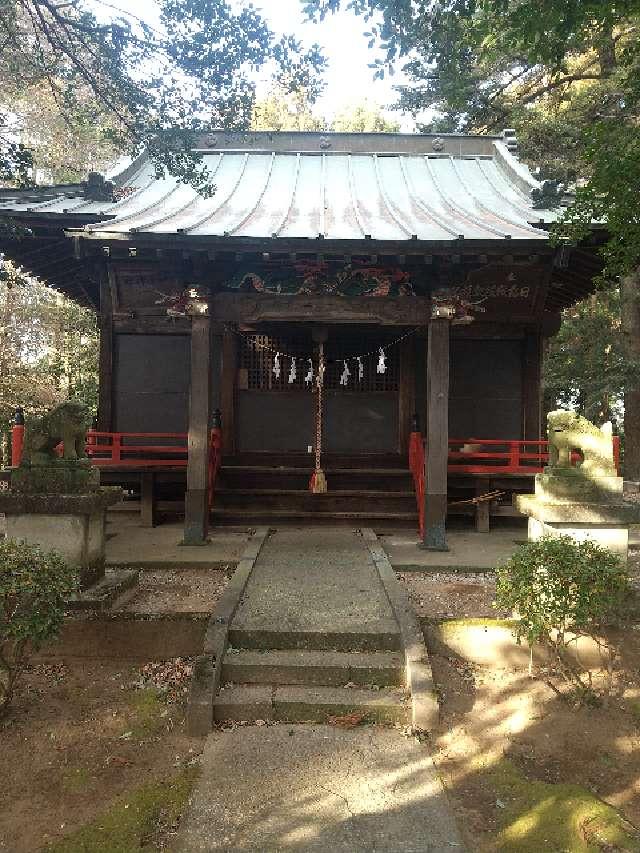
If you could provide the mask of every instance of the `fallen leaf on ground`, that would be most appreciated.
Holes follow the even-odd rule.
[[[355,713],[338,716],[330,716],[327,721],[330,725],[334,725],[343,728],[351,728],[356,727],[362,723],[366,716],[366,714],[357,712]]]

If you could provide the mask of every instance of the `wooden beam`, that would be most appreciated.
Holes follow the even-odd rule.
[[[99,346],[99,377],[97,426],[100,431],[111,432],[113,425],[113,381],[114,341],[112,311],[111,295],[109,283],[106,271],[101,275],[100,288],[100,303],[99,326],[100,337]]]
[[[542,344],[540,329],[536,329],[528,332],[525,337],[523,344],[523,370],[522,374],[523,388],[523,439],[537,440],[541,439],[541,406]]]
[[[209,314],[197,314],[192,317],[190,374],[191,372],[189,407],[187,484],[185,503],[184,545],[201,545],[207,542],[209,523],[208,461],[209,451],[209,436],[212,406],[212,399],[210,375],[211,371],[211,322]]]
[[[265,296],[249,294],[235,294],[221,293],[213,296],[212,305],[214,315],[220,320],[232,322],[254,323],[276,321],[335,323],[370,323],[386,325],[416,325],[427,322],[430,312],[430,299],[426,297],[372,297],[288,296]]]
[[[236,386],[238,366],[237,362],[238,356],[238,343],[235,333],[230,329],[225,329],[222,338],[222,350],[220,407],[222,411],[222,445],[224,454],[232,454],[236,452],[235,429],[235,408]]]
[[[401,342],[399,349],[400,362],[398,398],[399,446],[399,452],[406,456],[408,449],[413,415],[416,410],[415,348],[415,341],[412,336]]]
[[[437,318],[430,321],[427,351],[427,413],[425,471],[425,523],[422,547],[428,550],[447,551],[446,530],[447,500],[448,430],[450,338],[450,321],[443,318]]]

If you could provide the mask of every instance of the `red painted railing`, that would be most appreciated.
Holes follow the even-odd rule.
[[[534,475],[541,472],[548,461],[548,441],[544,440],[449,439],[448,474],[479,475]],[[411,432],[409,444],[409,465],[413,478],[419,518],[420,536],[424,536],[425,449],[425,442],[421,432]],[[614,435],[613,442],[614,459],[617,471],[620,476],[620,438]],[[581,457],[576,452],[572,457],[574,464],[578,463]]]
[[[171,467],[186,468],[188,459],[187,433],[128,433],[104,432],[92,430],[87,433],[86,453],[94,466],[102,468],[116,467],[138,469],[142,468],[159,469]],[[208,469],[209,507],[213,505],[215,493],[215,485],[222,458],[222,436],[220,427],[214,427],[210,432]]]
[[[421,539],[424,535],[424,500],[425,478],[425,453],[423,435],[419,432],[412,432],[410,435],[409,448],[409,465],[413,478],[415,492],[419,519],[419,529]]]
[[[140,433],[110,432],[91,430],[87,434],[86,452],[93,465],[99,468],[159,469],[168,468],[186,468],[188,460],[187,433]],[[208,467],[209,505],[213,505],[216,481],[222,458],[222,435],[220,427],[214,427],[210,432]],[[24,426],[20,430],[15,426],[13,432],[12,457],[12,467],[18,467],[21,461]],[[61,456],[63,448],[60,444],[55,450]]]
[[[449,439],[448,473],[475,474],[496,474],[519,475],[535,474],[541,472],[548,461],[548,441],[544,440]],[[618,472],[620,474],[620,439],[616,435],[613,440],[614,446],[614,458]],[[576,453],[571,456],[575,465],[580,461],[580,455]]]
[[[187,433],[140,433],[106,432],[90,430],[87,434],[87,444],[86,451],[92,463],[98,467],[134,467],[138,468],[157,467],[186,467],[188,454]]]

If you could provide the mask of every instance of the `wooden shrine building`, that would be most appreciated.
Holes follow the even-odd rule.
[[[185,541],[197,542],[206,537],[210,514],[214,521],[337,520],[417,523],[414,483],[424,515],[424,543],[444,549],[447,502],[530,476],[541,459],[541,362],[545,339],[558,329],[560,310],[586,295],[601,267],[595,245],[556,248],[549,243],[548,229],[558,212],[545,206],[548,193],[517,159],[513,134],[497,136],[300,133],[210,133],[198,145],[217,191],[208,199],[170,177],[158,179],[144,155],[108,184],[95,174],[83,185],[0,191],[0,214],[27,230],[0,238],[0,249],[29,271],[98,312],[101,333],[99,414],[92,454],[107,481],[127,482],[139,475],[152,508],[155,496],[185,496]],[[329,482],[327,494],[310,494],[308,486],[321,426],[321,464]],[[211,429],[218,425],[218,409],[222,417],[221,461],[212,466]],[[324,373],[319,404],[318,371]],[[414,478],[408,476],[410,444]]]

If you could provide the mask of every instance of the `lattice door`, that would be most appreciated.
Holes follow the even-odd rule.
[[[314,377],[318,368],[317,346],[310,341],[308,334],[280,336],[252,334],[241,336],[239,352],[239,388],[249,390],[272,391],[310,391],[314,387],[304,383],[310,363],[307,359],[312,358]],[[398,391],[400,368],[399,347],[393,347],[386,351],[386,373],[377,373],[378,347],[385,344],[389,338],[381,333],[363,333],[333,336],[325,345],[326,361],[325,387],[328,391],[337,390],[353,393],[394,392]],[[350,374],[348,385],[340,385],[346,359]],[[275,353],[280,353],[280,377],[274,375]],[[289,382],[292,358],[296,358],[296,376],[293,382]],[[364,370],[362,379],[358,379],[358,364],[355,358],[361,356]]]

